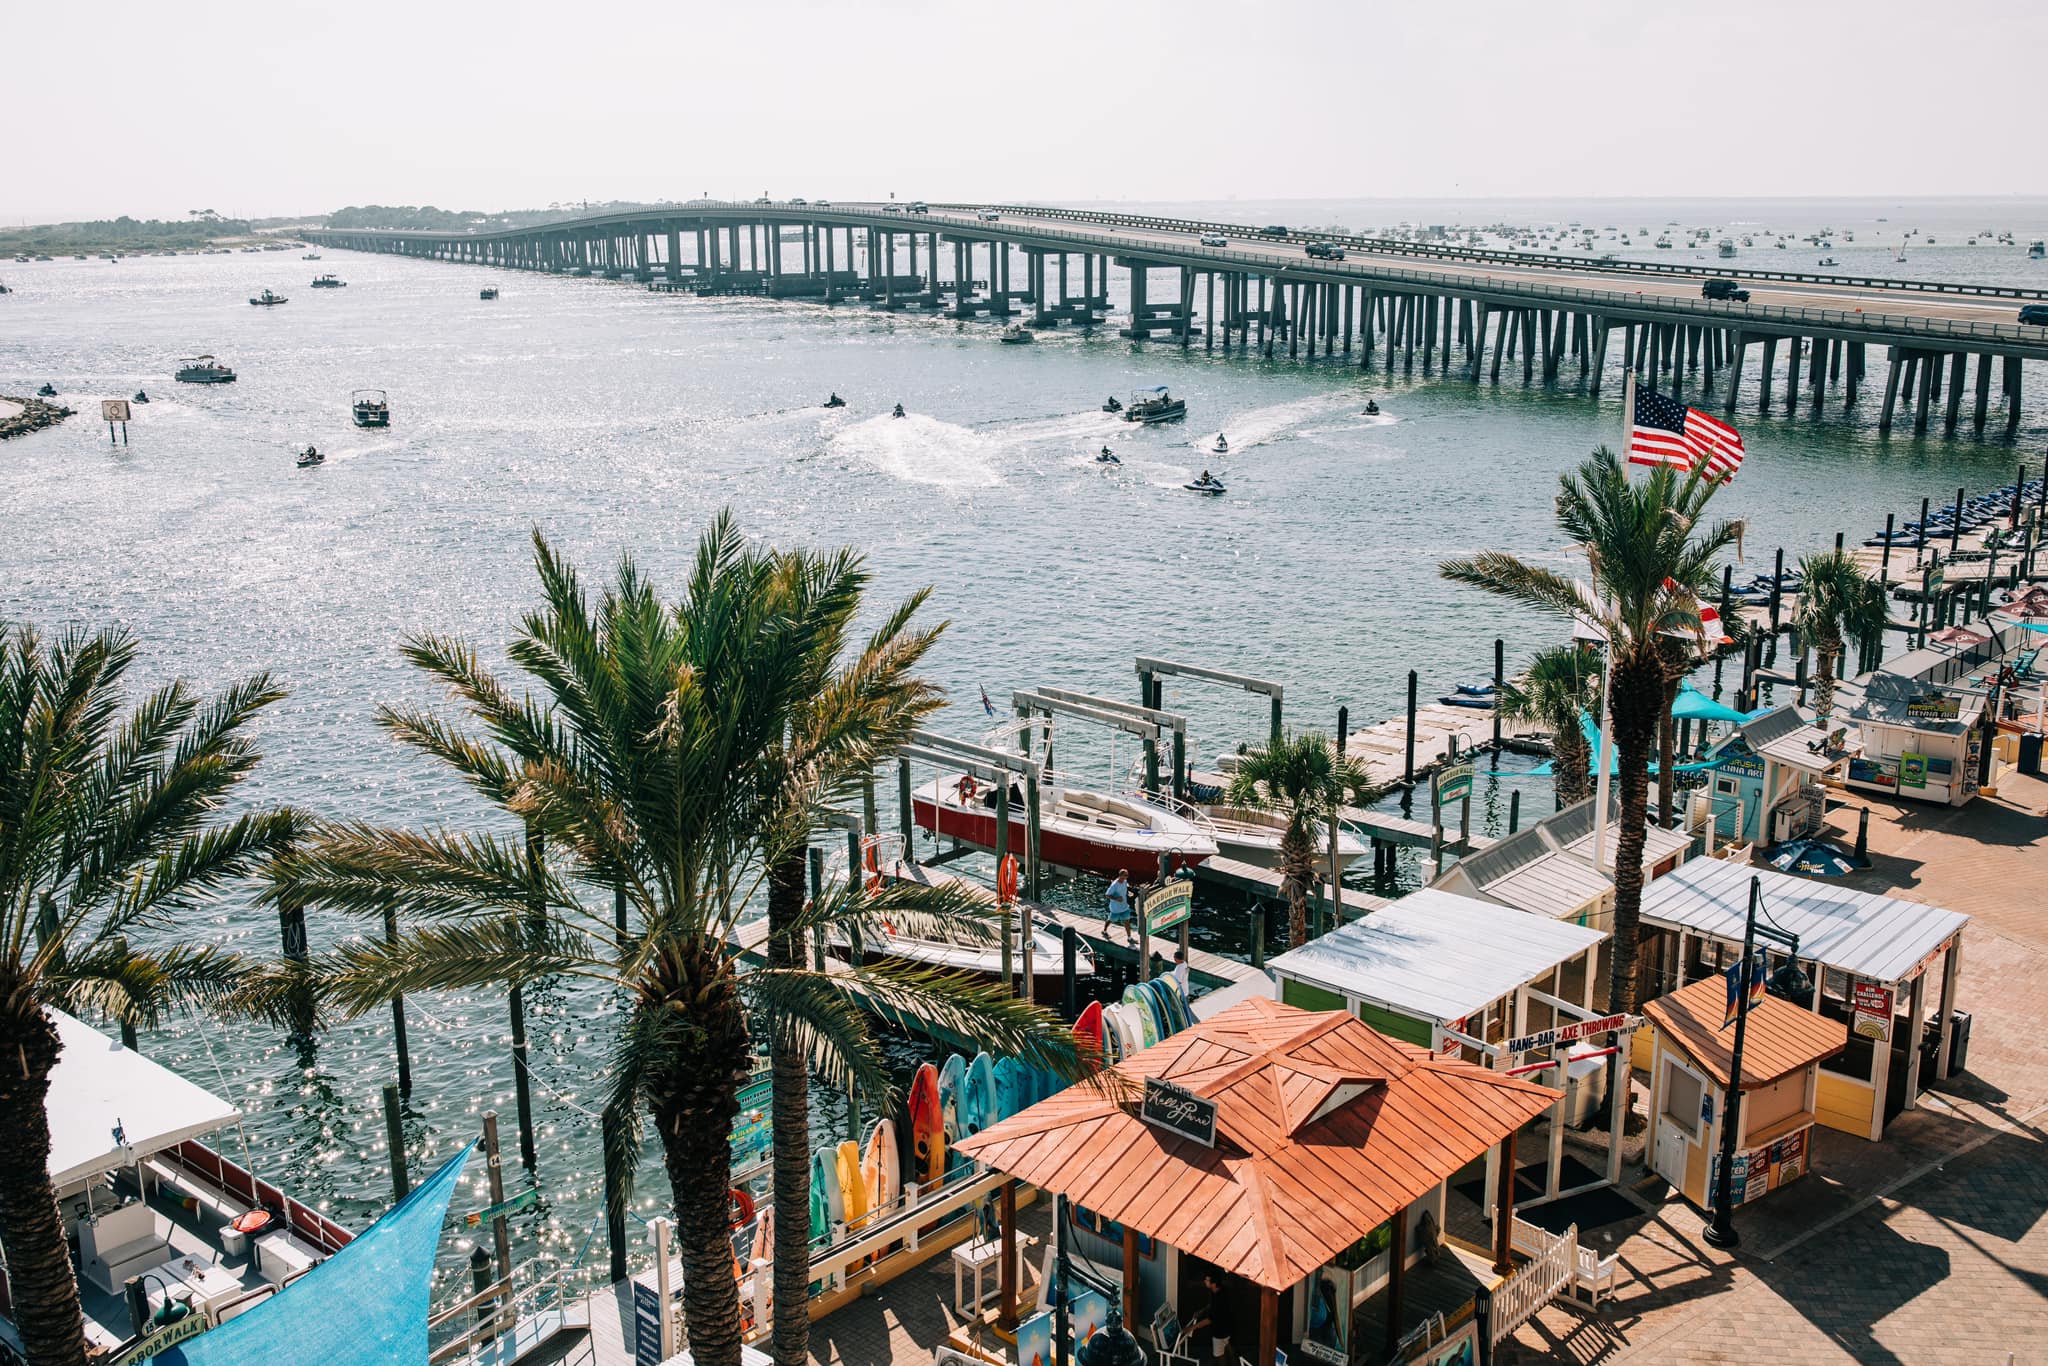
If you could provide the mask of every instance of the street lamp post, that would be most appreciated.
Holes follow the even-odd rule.
[[[1760,876],[1752,875],[1742,950],[1735,969],[1736,1006],[1735,1033],[1732,1041],[1729,1088],[1723,1099],[1717,1173],[1714,1185],[1713,1219],[1703,1230],[1704,1239],[1714,1247],[1731,1250],[1741,1245],[1732,1220],[1732,1173],[1742,1111],[1742,1070],[1750,992],[1750,973],[1758,935],[1782,944],[1793,958],[1781,983],[1781,989],[1796,993],[1805,983],[1796,966],[1798,936],[1772,926],[1757,924],[1761,898]]]

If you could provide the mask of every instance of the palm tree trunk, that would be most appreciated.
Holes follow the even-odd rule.
[[[1560,809],[1587,800],[1592,794],[1588,770],[1592,757],[1589,748],[1574,716],[1570,725],[1555,730],[1552,744],[1554,784]]]
[[[1672,826],[1675,791],[1673,769],[1675,742],[1675,726],[1672,710],[1677,696],[1678,680],[1672,679],[1664,684],[1658,719],[1657,741],[1658,747],[1658,778],[1659,826],[1667,829]]]
[[[1638,1003],[1638,950],[1642,885],[1642,858],[1648,809],[1648,764],[1657,730],[1664,685],[1662,664],[1654,656],[1617,661],[1612,681],[1611,720],[1615,733],[1620,797],[1614,871],[1615,901],[1611,945],[1609,1011],[1634,1014]]]
[[[1825,731],[1833,715],[1836,687],[1835,658],[1844,649],[1841,637],[1829,634],[1817,641],[1818,673],[1815,683],[1816,724]]]
[[[79,1296],[67,1243],[48,1169],[51,1142],[46,1108],[50,1076],[61,1047],[54,1027],[36,1006],[32,1015],[10,1019],[0,1026],[0,1250],[4,1250],[14,1320],[32,1366],[83,1366],[86,1356]]]
[[[680,999],[673,1003],[687,1024],[662,1074],[650,1081],[650,1107],[659,1129],[677,1223],[677,1245],[684,1276],[683,1297],[689,1348],[697,1366],[740,1366],[742,1337],[738,1291],[730,1233],[731,1184],[730,1133],[738,1109],[737,1090],[750,1071],[751,1049],[737,986],[729,964],[714,946],[693,946],[676,950],[695,960],[679,966]]]
[[[778,1040],[771,1045],[773,1170],[773,1269],[772,1350],[777,1366],[807,1366],[809,1332],[809,1220],[811,1160],[808,1120],[808,1067],[802,1049]],[[806,852],[801,844],[776,862],[769,874],[767,962],[771,967],[800,968],[803,956],[801,937],[792,927],[805,902]]]
[[[1308,942],[1308,901],[1309,889],[1315,877],[1315,852],[1313,839],[1297,828],[1298,822],[1291,820],[1283,833],[1281,855],[1284,872],[1283,885],[1289,904],[1289,947],[1299,947]]]

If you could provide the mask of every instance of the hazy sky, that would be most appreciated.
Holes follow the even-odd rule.
[[[360,201],[490,209],[564,201],[760,194],[854,197],[1129,199],[2036,194],[2048,189],[2048,157],[2039,150],[2048,2],[2034,0],[1476,0],[1388,5],[1341,0],[1012,2],[607,0],[603,3],[445,0],[175,4],[121,0],[34,6],[13,0],[1,25],[0,125],[17,151],[0,181],[0,217],[11,222],[213,209],[248,216],[316,212]]]

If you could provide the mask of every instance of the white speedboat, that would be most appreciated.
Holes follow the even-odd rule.
[[[1198,808],[1214,835],[1221,856],[1275,871],[1281,866],[1280,842],[1288,820],[1287,813],[1226,805],[1210,805]],[[1340,828],[1336,846],[1340,872],[1368,852],[1365,845],[1356,836]],[[1326,830],[1316,840],[1318,870],[1327,870],[1329,851]]]
[[[952,929],[942,924],[917,925],[886,923],[880,940],[863,940],[863,956],[893,958],[925,965],[1001,978],[1003,968],[1001,939],[986,927]],[[863,875],[874,883],[913,882],[927,886],[962,885],[978,889],[983,885],[947,871],[920,866],[905,860],[900,836],[870,836],[863,844]],[[1063,972],[1063,942],[1057,926],[1025,925],[1020,915],[1012,935],[1012,971],[1022,973],[1027,931],[1031,971],[1035,978],[1057,979]],[[1094,973],[1093,955],[1084,946],[1077,948],[1076,974],[1087,975]],[[833,948],[841,954],[850,952],[847,935],[834,931]],[[836,860],[836,874],[844,876],[844,855]]]
[[[1011,323],[1002,329],[998,340],[1005,344],[1016,344],[1029,343],[1035,341],[1035,335],[1021,323]]]
[[[67,1236],[76,1250],[77,1281],[89,1349],[110,1360],[126,1346],[132,1355],[144,1336],[170,1342],[223,1323],[260,1303],[350,1242],[354,1234],[201,1141],[204,1136],[235,1127],[243,1117],[234,1105],[66,1014],[50,1011],[64,1049],[52,1073],[47,1105],[51,1134],[48,1168]],[[0,1345],[19,1347],[14,1325],[0,1309]],[[127,1298],[131,1280],[140,1292],[140,1323]],[[9,1304],[0,1275],[0,1305]]]

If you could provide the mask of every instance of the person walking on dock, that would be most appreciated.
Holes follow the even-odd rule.
[[[1114,923],[1130,924],[1133,916],[1128,879],[1128,870],[1120,869],[1108,888],[1103,926],[1106,935]]]

